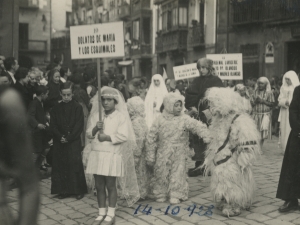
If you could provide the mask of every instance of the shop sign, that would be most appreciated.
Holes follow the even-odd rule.
[[[265,63],[274,63],[274,47],[272,43],[273,42],[268,42],[265,49]]]

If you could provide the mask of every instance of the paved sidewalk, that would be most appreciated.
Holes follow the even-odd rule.
[[[262,156],[258,163],[254,166],[254,172],[257,184],[256,198],[250,211],[244,211],[239,217],[227,218],[222,216],[220,211],[216,209],[208,210],[213,204],[209,188],[209,178],[198,177],[196,178],[189,178],[190,189],[189,200],[180,204],[171,206],[167,203],[158,203],[151,201],[145,201],[139,202],[129,209],[124,202],[119,202],[119,207],[116,212],[117,217],[116,222],[117,225],[146,225],[150,224],[161,225],[166,225],[170,224],[177,225],[189,225],[193,224],[210,225],[242,225],[246,224],[253,225],[257,224],[276,225],[285,225],[300,224],[300,211],[296,211],[286,214],[279,214],[278,207],[283,203],[279,200],[275,198],[280,170],[283,156],[277,145],[277,140],[272,140],[265,143]],[[83,199],[78,201],[74,198],[59,200],[50,195],[50,179],[46,179],[40,182],[41,200],[41,208],[39,218],[39,225],[49,225],[62,224],[66,225],[79,224],[92,224],[97,215],[97,206],[96,197],[92,194],[86,195]],[[15,214],[17,211],[17,190],[9,192],[10,205]],[[147,215],[150,210],[152,206],[151,214]]]

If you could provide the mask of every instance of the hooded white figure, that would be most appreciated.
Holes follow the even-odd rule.
[[[281,88],[280,90],[280,94],[278,100],[278,104],[280,107],[280,112],[278,120],[280,123],[280,146],[283,153],[285,152],[285,150],[287,143],[288,138],[291,131],[291,129],[289,121],[289,106],[292,100],[294,90],[299,84],[299,80],[297,74],[293,71],[289,71],[284,74],[284,75]]]
[[[205,174],[211,173],[211,192],[214,201],[219,204],[219,208],[225,216],[235,216],[240,214],[241,210],[250,207],[254,198],[255,184],[254,178],[252,172],[251,166],[260,154],[260,145],[259,147],[260,135],[254,121],[246,112],[245,108],[241,103],[241,98],[238,93],[226,88],[212,88],[207,91],[205,99],[208,103],[212,118],[209,131],[213,139],[208,145],[205,154],[205,160],[203,166],[205,169]]]
[[[163,102],[163,100],[164,96],[168,93],[167,88],[164,81],[162,76],[159,74],[155,74],[152,78],[151,84],[147,93],[145,100],[146,123],[149,129],[154,121],[158,116],[160,113],[160,109]]]
[[[163,103],[164,107],[163,112],[154,122],[148,134],[146,144],[146,160],[148,165],[154,167],[154,175],[150,183],[153,197],[155,198],[157,202],[165,202],[168,198],[171,204],[176,204],[180,202],[180,200],[188,200],[188,190],[189,192],[186,170],[186,161],[188,157],[192,157],[194,152],[189,147],[189,131],[204,139],[205,144],[210,141],[207,126],[183,113],[184,98],[182,95],[175,93],[170,93],[165,96]]]
[[[147,169],[145,157],[146,153],[145,143],[148,130],[145,120],[145,111],[144,102],[141,97],[136,96],[128,99],[127,104],[127,108],[132,122],[132,126],[135,134],[136,140],[137,145],[133,152],[135,161],[135,167],[138,185],[139,186],[140,196],[143,200],[147,196],[149,187],[149,172]]]

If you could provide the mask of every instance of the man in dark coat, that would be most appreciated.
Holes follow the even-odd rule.
[[[291,130],[286,148],[282,166],[278,187],[276,198],[281,199],[285,201],[283,205],[279,208],[279,212],[287,212],[298,208],[298,200],[300,197],[300,143],[300,86],[295,88],[292,101],[289,108],[289,119]]]
[[[84,124],[84,118],[82,106],[73,99],[73,83],[69,81],[61,85],[61,91],[62,101],[55,105],[52,109],[50,115],[50,127],[53,132],[53,150],[52,173],[52,179],[51,194],[59,194],[58,198],[62,199],[74,194],[78,200],[82,198],[87,191],[87,187],[84,172],[81,154],[82,149],[80,136],[83,130]]]
[[[201,112],[208,108],[207,104],[201,102],[204,96],[207,89],[214,87],[223,87],[223,84],[220,78],[214,74],[213,61],[205,58],[202,58],[197,61],[197,68],[200,74],[200,77],[197,77],[186,91],[185,100],[185,108],[189,110],[189,114],[196,117],[203,122],[207,123],[203,117]],[[194,148],[195,154],[192,160],[196,161],[195,168],[189,169],[189,176],[191,177],[201,175],[202,173],[201,169],[194,170],[199,167],[203,162],[204,158],[204,153],[206,146],[202,139],[197,136],[193,135],[191,137],[192,147]]]

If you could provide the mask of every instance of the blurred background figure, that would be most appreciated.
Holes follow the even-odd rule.
[[[37,217],[39,209],[39,198],[37,174],[33,164],[31,139],[28,132],[27,121],[25,109],[19,96],[16,91],[7,89],[4,87],[0,87],[0,167],[0,224],[3,225],[19,224],[26,225],[33,225],[37,224]],[[9,189],[8,185],[7,178],[11,178],[15,179],[20,190],[19,201],[19,209],[18,218],[13,218],[8,207],[6,197],[6,193]]]

